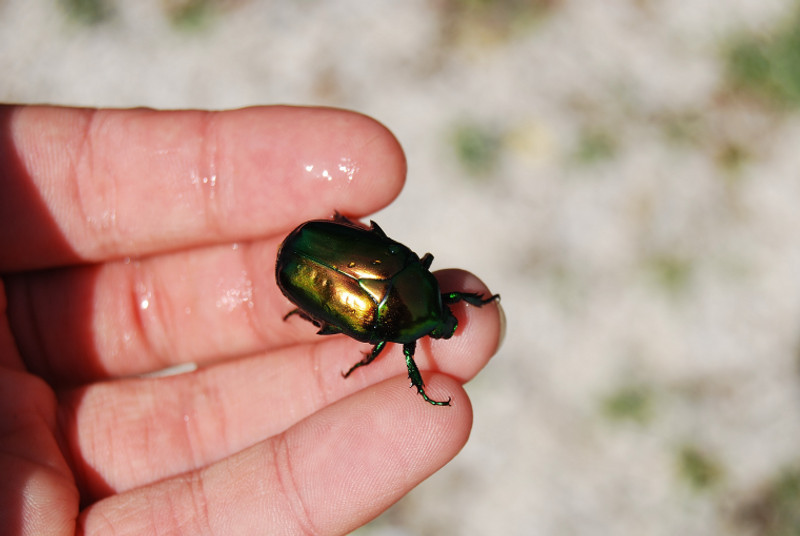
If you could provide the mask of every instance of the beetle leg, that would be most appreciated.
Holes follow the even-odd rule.
[[[341,333],[340,329],[330,324],[315,319],[299,309],[295,309],[284,315],[284,322],[292,315],[297,315],[313,324],[319,328],[317,334],[322,335],[328,335]]]
[[[321,324],[315,320],[299,308],[295,308],[286,314],[283,318],[285,322],[290,316],[297,315],[313,324],[318,327],[321,327]]]
[[[283,318],[284,322],[290,317],[294,315],[300,316],[302,318],[310,322],[316,326],[321,328],[321,331],[325,327],[318,321],[311,317],[299,308],[296,308],[287,313]]]
[[[285,321],[291,316],[295,314],[301,315],[300,309],[296,308],[287,313],[283,318],[284,322]]]
[[[370,221],[370,226],[371,224],[370,230],[377,234],[379,236],[383,238],[388,238],[388,237],[385,232],[381,229],[377,223],[371,220]]]
[[[418,368],[413,358],[415,352],[416,342],[411,342],[403,345],[403,350],[406,360],[409,377],[413,386],[417,388],[418,392],[423,398],[424,400],[433,405],[440,406],[450,406],[451,397],[446,400],[448,401],[437,401],[428,397],[424,390],[424,383]]]
[[[495,300],[499,300],[500,298],[499,294],[492,295],[488,298],[484,299],[483,294],[477,293],[471,293],[451,292],[442,294],[442,301],[447,304],[453,304],[460,301],[464,301],[472,305],[480,307]]]
[[[420,261],[423,266],[426,270],[429,269],[433,261],[433,255],[429,253],[426,253],[421,259]]]
[[[382,351],[386,345],[386,341],[381,341],[373,347],[371,352],[365,354],[364,358],[353,366],[345,373],[341,374],[346,378],[356,369],[362,366],[370,364]]]

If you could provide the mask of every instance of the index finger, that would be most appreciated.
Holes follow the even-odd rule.
[[[221,112],[130,110],[97,110],[42,107],[0,107],[0,229],[0,271],[14,271],[150,254],[204,244],[273,235],[305,219],[327,215],[335,209],[354,215],[363,215],[384,206],[401,191],[405,173],[405,160],[397,141],[387,129],[368,117],[342,110],[287,107],[263,107]]]

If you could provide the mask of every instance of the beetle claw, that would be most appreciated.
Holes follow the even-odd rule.
[[[424,383],[418,368],[413,358],[414,352],[415,352],[416,342],[413,342],[404,344],[403,349],[405,357],[409,376],[412,386],[416,388],[418,392],[426,402],[436,406],[449,406],[451,401],[450,397],[445,401],[439,401],[431,399],[426,393],[424,389]]]

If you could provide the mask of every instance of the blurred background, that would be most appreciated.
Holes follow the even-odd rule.
[[[509,325],[505,344],[490,365],[468,386],[477,413],[472,438],[455,460],[358,535],[800,535],[800,3],[793,0],[405,0],[301,0],[289,2],[246,0],[0,0],[0,97],[1,101],[96,106],[219,109],[271,103],[316,104],[350,108],[377,118],[396,134],[408,154],[409,180],[399,199],[375,218],[390,235],[421,253],[433,252],[436,268],[455,266],[472,270],[502,297]]]

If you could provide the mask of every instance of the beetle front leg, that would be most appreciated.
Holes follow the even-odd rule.
[[[342,374],[345,379],[356,369],[362,366],[370,364],[382,351],[386,345],[386,341],[381,341],[374,346],[371,352],[365,354],[364,358],[353,366],[345,373]]]
[[[453,304],[460,301],[464,301],[472,305],[480,307],[493,301],[499,300],[500,295],[496,294],[484,299],[483,294],[475,293],[450,292],[442,294],[442,299],[445,304]]]
[[[440,406],[449,406],[452,398],[448,398],[447,401],[437,401],[428,397],[424,390],[424,383],[418,368],[413,358],[415,352],[416,342],[412,342],[403,345],[403,350],[406,360],[409,377],[413,386],[417,388],[418,392],[423,398],[424,400],[433,405]]]

